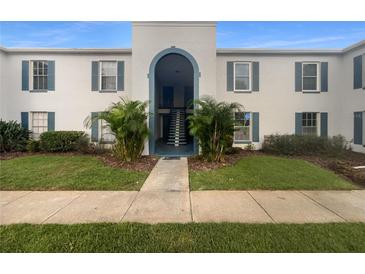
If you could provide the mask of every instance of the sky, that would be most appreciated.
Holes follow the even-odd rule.
[[[343,48],[365,39],[365,22],[251,22],[217,22],[217,48]],[[39,47],[56,48],[131,48],[131,22],[83,22],[0,22],[0,45],[6,47],[25,47],[35,48]]]

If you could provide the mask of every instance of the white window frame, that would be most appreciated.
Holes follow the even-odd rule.
[[[107,141],[103,140],[103,134],[104,136],[103,129],[105,129],[105,124],[103,123],[107,123],[102,119],[99,119],[98,121],[98,125],[99,131],[98,129],[99,134],[98,139],[101,144],[114,144],[115,142],[115,138],[114,141]]]
[[[30,65],[29,82],[29,87],[31,87],[30,91],[37,92],[48,92],[48,79],[49,75],[48,70],[49,70],[48,65],[48,61],[46,60],[30,60]],[[46,62],[47,64],[47,75],[43,75],[47,77],[47,89],[35,89],[34,86],[34,62]]]
[[[320,85],[321,87],[320,78],[321,74],[320,73],[320,62],[302,62],[302,76],[301,74],[302,80],[302,91],[305,92],[320,92]],[[307,65],[316,65],[317,67],[317,76],[316,74],[317,81],[317,85],[315,90],[305,90],[304,87],[304,77],[311,77],[309,76],[304,76],[304,66]]]
[[[252,90],[252,62],[243,61],[233,62],[233,78],[234,84],[233,82],[234,88],[234,92],[251,92]],[[249,76],[248,74],[249,80],[249,88],[247,89],[236,89],[236,66],[237,64],[241,64],[248,65],[249,67]]]
[[[252,131],[253,125],[252,120],[253,122],[253,116],[252,118],[253,113],[249,111],[243,111],[241,112],[245,114],[248,113],[250,114],[249,132],[249,139],[247,140],[239,140],[235,139],[235,134],[233,134],[233,142],[236,143],[251,143],[252,141],[253,136],[252,135]],[[234,129],[246,127],[248,126],[238,126],[234,125]],[[234,121],[235,119],[235,114],[238,112],[235,112],[234,115]]]
[[[320,121],[322,120],[320,118],[321,114],[320,112],[310,111],[305,111],[303,112],[302,113],[302,117],[301,121],[302,125],[302,130],[301,135],[304,135],[303,132],[303,114],[306,113],[316,113],[316,136],[320,136],[321,125]],[[308,136],[310,135],[305,135],[307,136]]]
[[[102,92],[115,92],[117,91],[118,83],[118,64],[116,60],[100,60],[99,63],[99,90]],[[115,69],[116,67],[115,76],[115,89],[102,89],[102,67],[103,63],[107,63],[108,62],[112,62],[116,64]],[[110,75],[109,77],[111,77]]]
[[[46,126],[41,126],[42,127],[47,129],[41,133],[46,132],[48,131],[48,112],[44,111],[31,111],[29,117],[30,118],[29,125],[30,125],[29,128],[32,132],[32,137],[37,140],[39,139],[41,132],[38,136],[35,136],[34,131],[33,133],[34,129],[33,123],[34,121],[34,114],[39,113],[37,114],[41,113],[46,115]],[[41,127],[40,126],[36,126],[39,127]]]

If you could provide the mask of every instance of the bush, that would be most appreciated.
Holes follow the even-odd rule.
[[[232,147],[234,130],[234,112],[239,110],[241,106],[237,103],[218,102],[211,97],[207,96],[200,100],[196,100],[195,103],[200,106],[194,110],[194,114],[189,116],[189,127],[191,135],[197,138],[202,151],[202,155],[206,160],[219,162],[223,160],[224,156],[230,149]]]
[[[75,151],[79,151],[83,152],[83,151],[87,150],[88,144],[89,143],[88,138],[84,132],[80,131],[52,131],[50,132],[45,132],[40,135],[40,146],[41,150],[49,152],[62,152]]]
[[[28,140],[26,147],[27,151],[32,152],[36,152],[40,151],[40,141],[36,140]]]
[[[340,135],[332,137],[305,136],[293,135],[268,135],[270,136],[265,136],[265,138],[262,149],[267,152],[276,154],[291,155],[314,155],[325,154],[331,156],[337,156],[342,154],[347,150],[346,142],[345,138]]]
[[[11,121],[7,122],[0,120],[0,152],[23,151],[26,149],[26,145],[29,138],[30,132],[30,131],[26,129],[21,127],[19,123],[15,121]]]
[[[122,98],[121,102],[114,103],[111,107],[94,118],[96,120],[100,119],[105,120],[115,136],[115,143],[113,147],[113,152],[116,157],[123,161],[136,161],[141,157],[144,147],[145,141],[149,134],[147,123],[147,118],[148,116],[146,112],[147,102],[127,100]],[[87,117],[86,122],[87,126],[91,127],[93,120],[91,117]]]
[[[253,144],[247,144],[244,149],[247,151],[254,151],[255,149],[255,145]]]

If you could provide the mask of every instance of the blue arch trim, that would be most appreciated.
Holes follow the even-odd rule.
[[[194,100],[199,99],[199,81],[200,73],[198,64],[193,56],[188,52],[184,50],[179,48],[172,47],[161,51],[152,59],[149,69],[149,75],[148,73],[149,81],[149,112],[153,115],[150,115],[149,120],[149,126],[151,134],[149,140],[149,154],[155,154],[155,148],[156,138],[155,140],[156,132],[156,114],[155,89],[155,69],[157,64],[160,59],[167,55],[172,54],[177,54],[182,56],[189,60],[192,65],[194,74],[193,76],[194,80],[193,81],[194,85],[193,89],[194,95]],[[194,153],[197,154],[198,152],[198,145],[196,140],[194,140]]]

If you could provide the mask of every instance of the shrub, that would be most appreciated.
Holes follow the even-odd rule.
[[[32,152],[36,152],[40,151],[40,141],[38,140],[28,140],[26,147],[27,151]]]
[[[216,100],[210,97],[204,97],[200,100],[196,100],[195,103],[200,107],[195,109],[194,114],[188,117],[190,122],[189,125],[190,133],[198,139],[202,152],[204,158],[209,161],[219,161],[223,160],[225,154],[230,147],[232,147],[232,139],[234,131],[234,112],[239,110],[241,106],[236,103],[217,102]]]
[[[100,119],[105,120],[115,136],[115,143],[113,147],[113,152],[116,157],[123,161],[135,161],[141,157],[144,147],[145,141],[149,134],[147,123],[147,114],[145,110],[147,106],[147,102],[135,101],[127,100],[122,98],[120,102],[114,104],[108,109],[98,115],[95,119]],[[86,125],[91,127],[92,121],[91,116],[86,119]]]
[[[45,132],[40,135],[40,146],[41,150],[49,152],[58,152],[79,151],[83,151],[87,149],[88,143],[88,138],[84,132],[80,131],[53,131],[49,132]]]
[[[255,149],[255,145],[253,144],[247,144],[244,149],[247,151],[254,151]]]
[[[30,132],[30,131],[26,129],[21,127],[21,126],[18,122],[14,121],[10,121],[6,122],[7,121],[0,120],[0,152],[23,151],[26,149],[26,145],[29,138]]]
[[[304,136],[294,135],[268,135],[270,136],[265,136],[265,138],[262,149],[267,152],[276,154],[291,155],[312,155],[327,154],[325,155],[335,156],[343,154],[347,149],[346,145],[346,141],[344,137],[339,135],[332,137]]]

